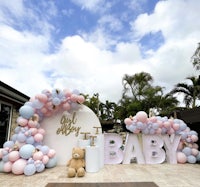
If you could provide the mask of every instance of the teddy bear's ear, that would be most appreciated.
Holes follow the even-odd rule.
[[[85,153],[85,149],[82,149],[84,153]]]

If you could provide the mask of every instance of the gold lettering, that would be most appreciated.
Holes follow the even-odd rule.
[[[78,136],[80,131],[81,127],[78,127],[74,126],[76,123],[77,122],[76,113],[74,112],[71,120],[70,118],[69,118],[65,115],[62,116],[60,121],[61,127],[57,129],[56,134],[61,134],[66,136],[74,132],[75,132],[75,136]]]

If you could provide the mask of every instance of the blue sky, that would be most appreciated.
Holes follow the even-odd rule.
[[[198,22],[200,15],[198,8],[200,5],[200,1],[196,0],[167,0],[163,1],[153,0],[59,0],[42,0],[38,1],[24,0],[2,0],[0,3],[0,80],[8,84],[30,96],[40,93],[44,89],[63,88],[77,89],[86,94],[100,93],[100,97],[103,101],[108,100],[117,102],[120,98],[122,93],[122,85],[121,81],[124,74],[132,75],[139,72],[144,71],[149,73],[153,76],[155,84],[166,88],[166,92],[171,90],[176,83],[183,81],[188,76],[198,74],[191,65],[190,58],[196,48],[200,38],[200,22]]]

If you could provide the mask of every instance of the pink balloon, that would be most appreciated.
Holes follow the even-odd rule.
[[[37,126],[38,122],[37,121],[29,120],[28,122],[28,126],[32,128],[38,127]]]
[[[129,118],[126,118],[124,121],[125,124],[127,125],[131,125],[133,121]]]
[[[169,128],[171,125],[169,124],[171,123],[167,121],[163,123],[163,124],[165,128]]]
[[[80,95],[78,97],[78,101],[80,104],[84,103],[85,100],[84,96]]]
[[[159,128],[156,130],[156,134],[161,134],[162,131],[161,128]]]
[[[42,159],[43,164],[47,164],[49,160],[49,157],[46,155],[44,155]]]
[[[76,94],[72,94],[70,98],[71,98],[71,101],[76,102],[78,100],[78,96]]]
[[[197,143],[193,143],[193,148],[198,149],[199,147],[199,145]]]
[[[44,107],[42,109],[41,107],[41,111],[43,114],[47,113],[48,109]]]
[[[159,120],[157,122],[160,128],[163,127],[163,122]]]
[[[63,104],[63,109],[67,111],[70,110],[71,107],[69,103],[67,102]]]
[[[43,135],[45,135],[45,130],[43,128],[39,128],[38,130],[38,134],[39,133]]]
[[[45,108],[52,109],[53,105],[53,103],[51,102],[47,102],[45,106],[47,107]]]
[[[173,125],[174,121],[173,119],[168,119],[168,123],[169,122],[171,126]]]
[[[35,128],[30,128],[32,136],[33,135],[35,135],[36,134],[38,130]]]
[[[181,152],[177,152],[177,162],[182,164],[186,163],[187,159],[186,155],[185,154]]]
[[[197,142],[198,140],[198,136],[194,135],[191,135],[191,139],[193,142]]]
[[[26,126],[28,122],[28,120],[22,117],[18,117],[17,120],[17,124],[21,126]]]
[[[175,123],[173,124],[172,125],[173,129],[175,130],[179,130],[180,125],[176,123]]]
[[[174,129],[172,128],[170,128],[167,133],[170,135],[174,134]]]
[[[192,151],[192,155],[197,156],[199,152],[197,149],[193,148],[191,149]]]
[[[45,103],[48,101],[48,97],[44,94],[38,94],[34,97],[40,101],[40,102]]]
[[[66,97],[71,97],[72,94],[70,90],[67,89],[63,90],[63,91]]]
[[[43,153],[40,151],[36,152],[33,154],[33,159],[36,160],[42,160],[43,156]]]
[[[43,139],[43,135],[39,133],[38,133],[34,135],[34,140],[37,142],[41,142]]]
[[[15,161],[12,166],[12,173],[16,174],[17,175],[23,174],[24,173],[24,169],[26,165],[27,161],[23,159],[18,159],[20,160]]]
[[[148,117],[147,113],[143,111],[138,111],[140,112],[137,112],[136,116],[135,116],[137,120],[143,122],[143,123],[147,122]]]
[[[53,158],[51,157],[55,156],[55,152],[56,154],[55,150],[51,149],[50,149],[47,155],[48,155],[49,158]]]
[[[7,162],[3,165],[3,171],[6,172],[11,172],[12,168],[12,162],[9,161]]]
[[[8,156],[9,161],[14,162],[20,158],[19,151],[13,151],[9,153]]]
[[[149,118],[149,121],[153,123],[155,123],[157,120],[158,119],[154,116],[153,116]]]

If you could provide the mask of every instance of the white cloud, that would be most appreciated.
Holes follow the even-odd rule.
[[[121,21],[112,15],[105,15],[103,16],[98,20],[99,26],[104,28],[105,26],[105,30],[114,31],[118,31],[122,29],[122,25]]]
[[[153,32],[161,31],[164,38],[164,42],[157,51],[152,51],[152,50],[145,52],[150,54],[148,59],[146,59],[149,63],[150,72],[155,79],[157,83],[166,86],[168,90],[173,87],[176,83],[180,82],[189,75],[193,75],[197,74],[191,64],[190,59],[196,48],[199,41],[200,31],[200,23],[197,21],[199,16],[198,8],[200,5],[199,1],[192,0],[188,1],[179,0],[175,1],[170,0],[166,1],[159,1],[157,4],[153,13],[149,15],[145,13],[138,16],[136,20],[132,22],[132,28],[135,33],[137,37],[141,38],[147,34]]]
[[[70,0],[73,2],[78,5],[83,9],[86,9],[91,11],[95,11],[99,9],[104,2],[104,0],[103,1],[101,0]]]
[[[141,14],[140,14],[136,20],[131,23],[133,31],[139,36],[142,37],[146,34],[152,32],[162,31],[163,36],[167,39],[181,39],[192,35],[190,34],[194,32],[196,38],[198,36],[196,32],[198,30],[196,29],[200,27],[200,22],[198,22],[200,1],[192,0],[185,0],[187,1],[179,0],[176,1],[170,0],[166,1],[159,1],[156,6],[153,13],[149,15],[147,13]]]

